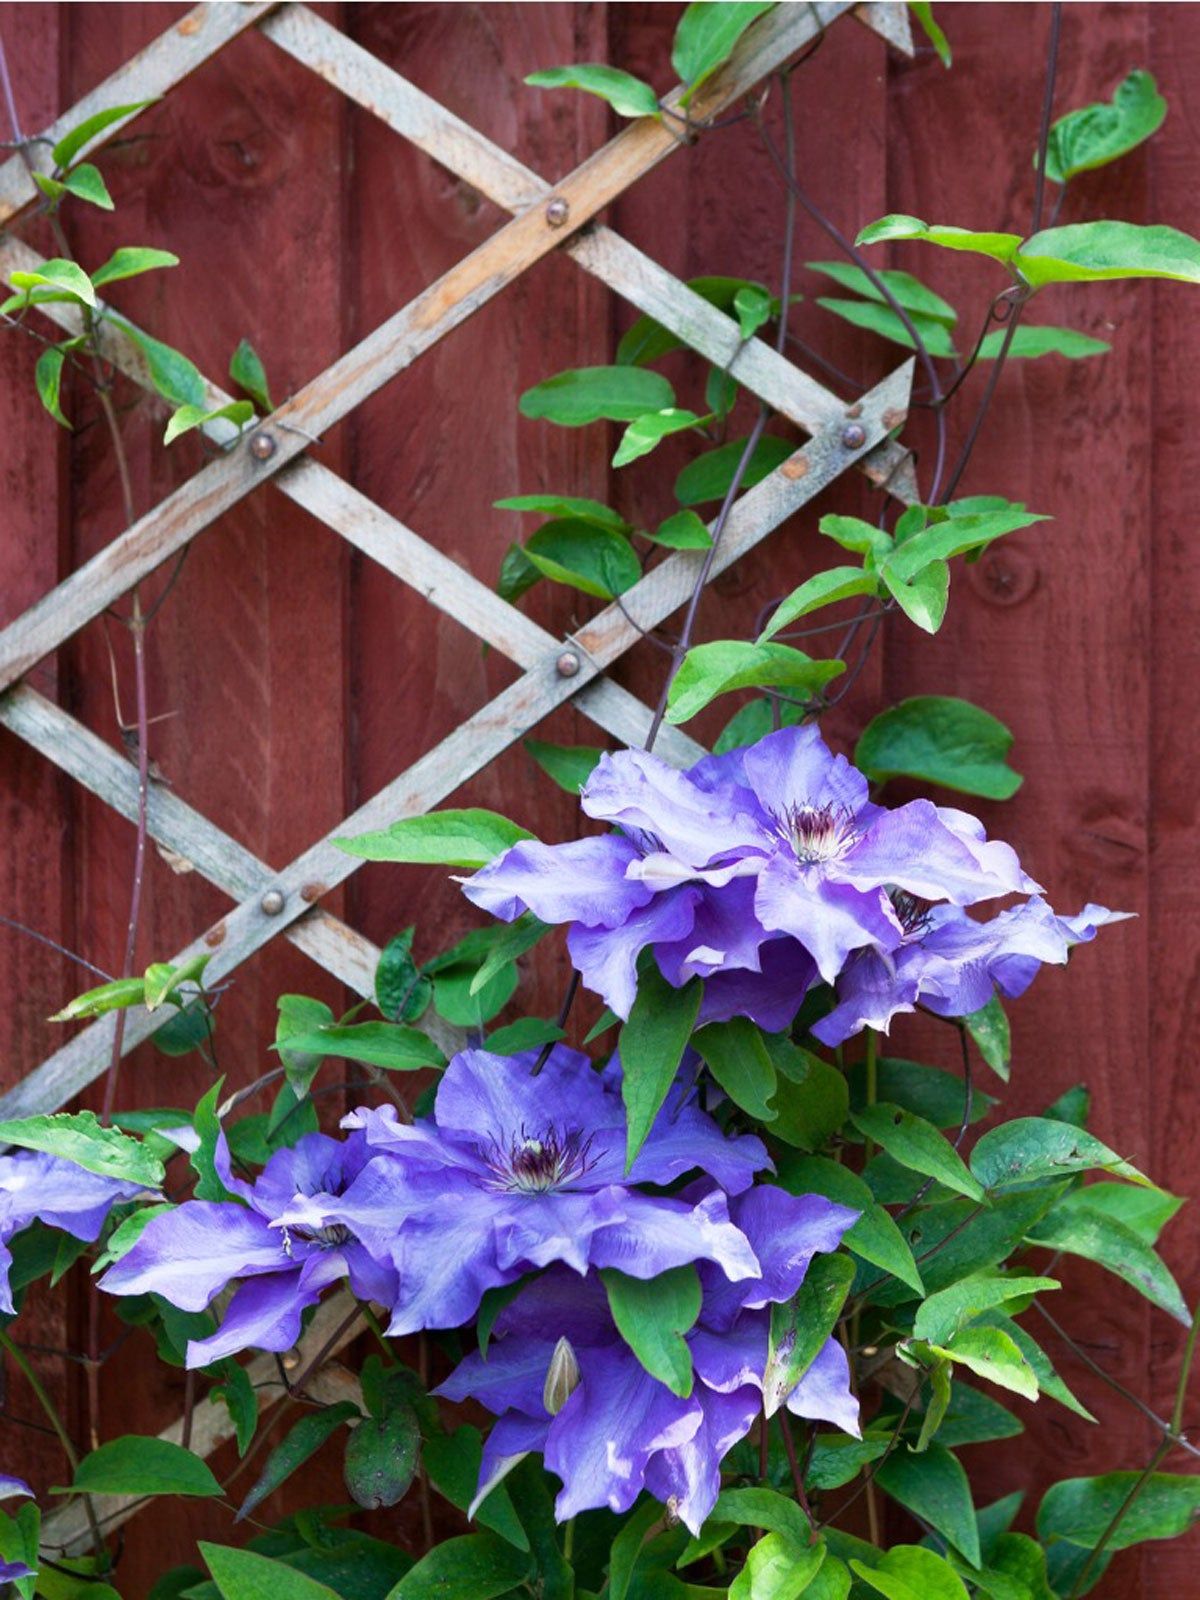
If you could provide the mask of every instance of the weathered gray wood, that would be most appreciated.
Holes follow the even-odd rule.
[[[30,145],[28,155],[34,166],[47,174],[52,170],[50,147],[89,116],[113,106],[160,98],[247,28],[259,21],[273,6],[260,0],[240,0],[236,3],[200,3],[62,115],[49,127],[36,133],[38,138],[47,142]],[[21,154],[14,154],[0,165],[0,226],[6,223],[21,209],[41,197]],[[107,128],[84,148],[83,154],[91,153],[124,129],[138,113],[134,113]]]

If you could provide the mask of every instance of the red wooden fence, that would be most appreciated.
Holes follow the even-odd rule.
[[[1081,1078],[1093,1089],[1095,1131],[1177,1193],[1197,1192],[1194,1152],[1200,1108],[1188,1053],[1200,998],[1200,855],[1195,828],[1198,568],[1191,551],[1199,460],[1191,377],[1200,356],[1192,289],[1146,283],[1057,290],[1044,316],[1112,339],[1101,361],[1016,363],[1007,372],[965,489],[1007,493],[1055,516],[957,577],[948,625],[934,642],[894,621],[830,731],[844,742],[881,706],[918,692],[965,694],[1009,722],[1025,784],[1013,801],[981,810],[1068,910],[1091,898],[1139,912],[1016,1006],[1012,1111],[1037,1109]],[[499,226],[499,210],[250,30],[145,117],[102,159],[118,212],[73,217],[74,240],[85,262],[124,242],[171,247],[184,263],[122,304],[218,377],[243,335],[261,351],[277,398],[298,388]],[[262,859],[282,865],[482,704],[509,672],[461,630],[270,488],[246,500],[199,539],[149,636],[152,752],[165,780]],[[622,501],[604,428],[565,433],[517,417],[520,390],[561,367],[606,361],[630,313],[569,261],[551,256],[325,437],[318,457],[490,583],[514,528],[493,500],[538,486]],[[972,226],[1027,227],[1049,10],[1041,4],[943,5],[956,56],[949,74],[924,47],[910,63],[849,23],[835,28],[794,80],[805,185],[846,231],[891,210]],[[606,137],[605,108],[583,97],[528,91],[520,79],[537,66],[608,58],[665,88],[676,5],[360,5],[319,8],[365,47],[552,180]],[[1152,145],[1072,185],[1064,220],[1106,215],[1200,230],[1194,180],[1200,8],[1126,3],[1065,8],[1057,109],[1104,97],[1131,67],[1152,69],[1172,111]],[[122,960],[133,830],[7,734],[0,734],[6,833],[0,908],[112,971]],[[120,499],[99,427],[62,434],[32,401],[30,349],[12,334],[0,341],[0,624],[12,618],[120,531]],[[728,127],[642,181],[614,207],[613,225],[679,277],[719,271],[777,278],[783,198],[752,128]],[[43,126],[183,13],[158,5],[0,5],[0,25],[25,130]],[[993,1495],[1027,1488],[1026,1518],[1050,1478],[1145,1464],[1153,1431],[1063,1354],[1063,1371],[1101,1420],[1089,1428],[1046,1400],[1028,1412],[1029,1437],[984,1479]],[[1073,1267],[1060,1318],[1100,1362],[1168,1411],[1179,1331],[1101,1275]],[[62,1041],[44,1018],[82,984],[77,968],[0,926],[0,1086],[11,1085]],[[233,1087],[261,1071],[282,989],[345,998],[321,971],[279,941],[241,968],[220,1009],[220,1063]],[[478,919],[436,872],[366,867],[332,904],[376,941],[416,920],[419,950],[438,948]],[[30,677],[115,746],[120,743],[107,643],[116,656],[123,719],[132,718],[132,675],[123,630],[96,623]],[[704,634],[735,633],[823,558],[806,514],[719,581],[700,614]],[[138,960],[161,958],[221,915],[223,896],[154,854]],[[158,1427],[181,1407],[182,1375],[153,1368],[132,1340],[103,1372],[103,1434]],[[198,1536],[228,1537],[225,1514],[206,1507],[130,1523],[120,1585],[132,1597]],[[570,836],[575,811],[514,749],[468,792],[553,838]],[[1198,1593],[1193,1538],[1120,1556],[1099,1594],[1189,1600]],[[42,1298],[27,1333],[80,1438],[86,1413],[78,1368],[52,1351],[83,1346],[81,1285],[68,1308]],[[161,414],[143,401],[127,416],[140,511],[198,466],[198,445],[160,449]],[[807,301],[796,329],[864,389],[896,364],[896,354]],[[895,256],[949,296],[971,329],[997,284],[986,263],[910,249]],[[141,1047],[123,1068],[124,1100],[191,1105],[207,1075]],[[27,1394],[5,1390],[0,1459],[60,1477],[52,1447],[8,1418],[32,1418]],[[1165,1237],[1167,1258],[1195,1297],[1198,1225],[1186,1209]],[[552,1008],[564,976],[561,954],[525,979],[521,1003]],[[666,469],[635,478],[639,520],[670,510]],[[570,597],[538,596],[534,614],[556,632],[574,624]],[[862,511],[869,491],[843,477],[820,505]],[[562,711],[547,736],[595,743],[592,726]],[[829,259],[831,247],[802,219],[798,260]],[[896,1033],[900,1054],[940,1048],[916,1028]],[[647,650],[640,682],[657,684],[660,660]],[[332,1468],[318,1487],[340,1497]]]

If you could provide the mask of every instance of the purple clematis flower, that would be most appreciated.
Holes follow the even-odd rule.
[[[866,1026],[887,1033],[892,1016],[922,1007],[945,1017],[964,1017],[986,1005],[996,991],[1012,999],[1025,992],[1042,964],[1064,964],[1074,944],[1091,941],[1100,927],[1129,917],[1089,903],[1077,917],[1059,918],[1039,896],[981,923],[958,908],[927,903],[898,895],[894,899],[906,931],[901,947],[885,955],[874,951],[860,951],[847,964],[836,985],[837,1005],[811,1029],[826,1044],[834,1047]]]
[[[192,1200],[152,1218],[130,1250],[103,1275],[99,1286],[120,1296],[154,1292],[185,1311],[202,1311],[233,1279],[243,1280],[230,1301],[220,1329],[208,1338],[188,1342],[187,1367],[204,1366],[251,1346],[277,1352],[289,1349],[299,1337],[303,1312],[316,1302],[326,1287],[345,1276],[359,1298],[389,1304],[396,1294],[395,1269],[373,1257],[340,1219],[340,1207],[371,1155],[361,1135],[342,1142],[315,1132],[302,1138],[294,1148],[277,1150],[252,1186],[232,1174],[224,1135],[219,1136],[216,1159],[218,1174],[234,1199],[216,1202]]]
[[[763,1278],[732,1284],[705,1264],[699,1268],[705,1294],[698,1323],[687,1336],[695,1370],[692,1393],[682,1399],[649,1375],[616,1332],[603,1288],[592,1273],[582,1283],[556,1268],[522,1291],[498,1318],[488,1356],[470,1355],[437,1391],[451,1399],[475,1398],[499,1415],[485,1446],[476,1506],[524,1454],[537,1450],[564,1485],[555,1505],[559,1521],[605,1504],[618,1513],[629,1509],[644,1488],[663,1501],[697,1534],[720,1491],[720,1463],[760,1414],[769,1340],[770,1304],[794,1295],[815,1252],[835,1249],[857,1214],[818,1196],[795,1196],[764,1184],[733,1200],[730,1212],[755,1247],[763,1267]],[[830,1339],[785,1402],[792,1413],[858,1432],[858,1405],[850,1392],[848,1364],[840,1344]],[[578,1370],[578,1385],[553,1416],[546,1407],[546,1376],[562,1339],[568,1342]]]
[[[66,1159],[41,1152],[20,1150],[0,1157],[0,1312],[12,1314],[14,1307],[9,1280],[12,1258],[6,1242],[36,1220],[83,1240],[92,1242],[98,1237],[113,1204],[151,1193],[141,1185],[93,1173]]]
[[[532,1075],[536,1052],[504,1057],[473,1049],[453,1058],[438,1085],[433,1119],[405,1126],[390,1107],[357,1110],[345,1119],[382,1158],[371,1163],[332,1215],[396,1268],[398,1284],[389,1332],[399,1335],[425,1327],[457,1327],[471,1318],[487,1288],[509,1283],[533,1269],[561,1261],[580,1274],[607,1265],[644,1278],[697,1259],[710,1262],[721,1279],[757,1279],[759,1263],[744,1234],[730,1220],[725,1196],[748,1188],[755,1172],[771,1165],[761,1141],[751,1136],[727,1137],[697,1105],[682,1083],[675,1085],[628,1174],[625,1169],[626,1119],[618,1073],[598,1074],[584,1055],[557,1044],[538,1077]],[[666,1185],[699,1167],[721,1187],[693,1200],[644,1193],[637,1184]]]
[[[32,1497],[33,1491],[24,1480],[14,1476],[0,1473],[0,1499],[19,1497]]]
[[[980,823],[965,813],[919,800],[891,810],[870,803],[866,779],[844,757],[832,755],[812,725],[782,729],[747,748],[703,760],[685,774],[646,752],[626,751],[602,758],[582,792],[583,811],[622,831],[558,847],[523,841],[466,881],[463,888],[474,903],[509,921],[528,908],[544,921],[571,923],[568,946],[576,968],[619,1016],[627,1017],[636,992],[638,956],[649,946],[666,980],[677,986],[701,975],[709,991],[704,1021],[742,1014],[773,1030],[790,1021],[816,974],[832,983],[854,950],[894,950],[905,936],[891,890],[957,906],[1036,888],[1006,844],[988,840]]]

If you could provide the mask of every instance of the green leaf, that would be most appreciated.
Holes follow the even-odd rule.
[[[63,193],[68,193],[103,210],[110,211],[114,210],[114,203],[99,168],[90,163],[82,163],[60,180],[48,179],[38,173],[32,175],[40,188],[53,198],[60,198]]]
[[[970,1157],[971,1170],[987,1189],[997,1189],[1013,1183],[1035,1182],[1048,1177],[1057,1177],[1098,1168],[1143,1186],[1154,1187],[1136,1168],[1132,1167],[1094,1136],[1067,1123],[1051,1119],[1023,1117],[1002,1124],[982,1135]]]
[[[684,341],[648,316],[641,316],[619,340],[616,356],[618,364],[645,365],[682,346]],[[767,294],[766,285],[742,278],[718,275],[709,275],[688,279],[686,287],[719,310],[733,316],[735,295],[743,288],[752,288]]]
[[[902,539],[898,525],[895,551],[886,560],[885,569],[904,581],[914,578],[933,561],[950,559],[959,554],[980,550],[1006,534],[1048,519],[1039,514],[1029,512],[1023,504],[1014,503],[975,513],[958,511],[953,507],[947,508],[948,516],[939,507],[927,512],[931,525],[914,529]]]
[[[829,514],[819,519],[818,532],[845,548],[861,554],[872,554],[879,557],[885,557],[893,548],[892,538],[882,528],[858,518],[835,514]]]
[[[809,1590],[825,1558],[827,1548],[822,1544],[798,1544],[778,1532],[768,1532],[749,1549],[744,1566],[728,1589],[728,1600],[794,1600]]]
[[[184,404],[175,410],[169,420],[163,436],[163,445],[170,445],[176,438],[216,420],[228,420],[240,428],[253,419],[255,414],[252,402],[245,400],[236,400],[208,410],[204,405]]]
[[[465,1512],[473,1501],[480,1476],[482,1457],[482,1438],[478,1428],[464,1423],[451,1434],[434,1434],[425,1441],[422,1450],[422,1465],[435,1487],[453,1504]],[[529,1551],[529,1539],[517,1516],[507,1487],[498,1483],[475,1510],[474,1521],[496,1533],[520,1550]]]
[[[573,65],[539,70],[527,75],[524,80],[527,85],[543,88],[575,88],[602,98],[621,116],[632,118],[659,115],[658,99],[652,87],[624,70],[604,64],[581,63]]]
[[[880,1099],[894,1103],[922,1117],[938,1129],[957,1129],[961,1126],[966,1108],[965,1088],[961,1078],[950,1072],[920,1063],[892,1058],[881,1058],[876,1065],[876,1095]],[[867,1103],[865,1063],[859,1062],[850,1067],[849,1074],[851,1102],[857,1110]],[[976,1088],[972,1093],[971,1122],[981,1120],[997,1101],[991,1096]]]
[[[904,1282],[920,1295],[924,1295],[924,1286],[910,1247],[890,1214],[877,1204],[863,1179],[840,1163],[824,1157],[796,1157],[788,1155],[778,1163],[778,1181],[793,1194],[817,1193],[862,1213],[843,1239],[844,1245],[856,1255]]]
[[[947,328],[952,328],[957,321],[957,313],[951,305],[911,274],[896,270],[879,270],[874,274],[886,287],[897,302],[907,311],[925,319],[943,324]],[[886,304],[885,298],[869,275],[859,267],[846,262],[807,262],[807,268],[828,277],[857,295],[880,304]]]
[[[421,975],[411,954],[415,928],[409,927],[389,940],[382,952],[376,969],[374,985],[376,1004],[386,1020],[411,1023],[417,1021],[427,1008],[432,997],[432,986],[429,980]]]
[[[94,308],[96,304],[96,295],[91,281],[87,274],[73,261],[55,258],[43,262],[36,271],[14,271],[9,274],[9,280],[15,289],[30,290],[40,287],[46,287],[63,292],[75,299]]]
[[[527,738],[523,743],[527,752],[540,768],[561,788],[577,796],[590,777],[597,763],[605,753],[602,749],[588,746],[565,746]]]
[[[549,930],[549,926],[529,913],[525,913],[511,924],[499,926],[496,930],[487,957],[470,979],[469,995],[477,995],[518,958],[536,945]]]
[[[627,1172],[632,1166],[664,1102],[693,1029],[702,997],[702,984],[694,979],[682,989],[673,988],[652,965],[639,980],[637,995],[628,1020],[620,1029],[619,1046],[622,1068],[622,1093],[627,1115]]]
[[[724,499],[729,490],[746,447],[746,438],[731,441],[699,456],[682,469],[675,482],[674,492],[677,502],[686,507]],[[797,448],[792,442],[765,433],[760,439],[741,478],[742,490],[754,487],[794,454]]]
[[[151,1042],[162,1055],[169,1057],[183,1056],[207,1044],[215,1029],[215,1018],[211,1008],[204,999],[197,997],[168,1017],[153,1033]]]
[[[1181,1198],[1152,1187],[1136,1187],[1121,1183],[1098,1182],[1068,1193],[1057,1203],[1060,1211],[1081,1208],[1090,1211],[1101,1211],[1134,1231],[1149,1247],[1155,1245],[1162,1230],[1184,1203]]]
[[[97,288],[109,283],[140,275],[148,271],[173,267],[179,265],[179,258],[170,251],[149,247],[121,247],[116,249],[108,261],[91,275],[93,286]]]
[[[878,1566],[872,1567],[859,1560],[851,1560],[850,1567],[869,1588],[891,1600],[967,1600],[968,1592],[961,1580],[947,1562],[933,1551],[919,1546],[897,1545],[884,1553]]]
[[[1049,283],[1136,278],[1162,278],[1200,283],[1200,242],[1172,227],[1104,220],[1043,230],[1022,244],[1017,263],[1022,274],[1035,289]]]
[[[66,133],[52,148],[51,155],[57,168],[66,168],[83,148],[107,128],[117,122],[125,120],[155,102],[153,98],[142,101],[114,106],[92,114]]]
[[[361,1416],[359,1408],[349,1401],[340,1401],[301,1417],[278,1444],[270,1451],[261,1474],[242,1504],[235,1520],[242,1520],[312,1457],[331,1436],[346,1423]]]
[[[674,514],[663,521],[654,533],[647,533],[646,537],[655,543],[673,549],[709,549],[713,541],[707,526],[695,512],[685,509]]]
[[[924,1119],[893,1104],[881,1102],[851,1113],[851,1121],[866,1137],[871,1139],[903,1166],[928,1176],[972,1200],[982,1201],[985,1193],[954,1148],[941,1132]]]
[[[523,1017],[489,1034],[487,1040],[487,1051],[497,1054],[518,1054],[533,1049],[537,1049],[548,1043],[560,1041],[566,1038],[565,1029],[543,1018]]]
[[[933,561],[910,579],[904,579],[893,569],[890,562],[885,562],[880,570],[880,576],[889,592],[910,620],[924,631],[933,634],[939,630],[947,608],[949,584],[949,568],[944,561]]]
[[[178,1445],[156,1437],[126,1435],[104,1444],[81,1459],[70,1488],[51,1488],[50,1493],[87,1493],[93,1495],[122,1495],[155,1496],[165,1494],[199,1497],[220,1495],[221,1487],[205,1462],[198,1456]]]
[[[736,712],[714,742],[713,754],[723,754],[734,749],[743,748],[756,743],[774,728],[771,701],[761,698],[750,701]],[[803,709],[785,702],[779,704],[780,726],[791,726],[803,719]]]
[[[732,1101],[757,1120],[770,1121],[774,1113],[769,1103],[776,1089],[776,1070],[760,1030],[745,1018],[735,1018],[726,1022],[709,1024],[699,1030],[692,1041],[716,1081]]]
[[[777,1074],[774,1112],[769,1131],[773,1137],[804,1150],[818,1150],[843,1127],[849,1104],[846,1078],[837,1068],[779,1035],[767,1035],[764,1040]]]
[[[596,501],[586,498],[547,494],[530,494],[510,497],[493,502],[494,508],[525,512],[538,512],[555,519],[570,519],[587,522],[619,532],[632,533],[631,525],[614,510]]]
[[[1008,1082],[1011,1056],[1011,1028],[999,995],[993,995],[986,1005],[963,1019],[968,1032],[986,1063],[1003,1081]],[[1020,775],[1014,774],[1017,787],[1023,780]]]
[[[94,1018],[114,1010],[127,1008],[144,1003],[144,980],[139,977],[131,977],[111,981],[82,993],[74,998],[63,1008],[48,1019],[53,1022]]]
[[[1141,1475],[1134,1472],[1116,1472],[1102,1476],[1064,1480],[1049,1487],[1039,1506],[1036,1519],[1039,1538],[1046,1544],[1062,1540],[1090,1549],[1096,1546]],[[1115,1552],[1145,1541],[1177,1537],[1188,1531],[1200,1513],[1200,1476],[1152,1473],[1139,1496],[1109,1538],[1107,1548]]]
[[[148,968],[144,975],[144,1003],[147,1011],[154,1011],[162,1004],[176,997],[184,984],[198,982],[211,959],[211,951],[194,956],[178,966],[166,963],[157,963]]]
[[[985,254],[1001,262],[1013,261],[1022,243],[1020,235],[1001,232],[975,232],[948,225],[930,225],[918,218],[904,214],[891,214],[864,228],[857,237],[856,244],[861,246],[890,241],[917,240],[954,250]]]
[[[1040,1393],[1047,1395],[1087,1421],[1095,1423],[1096,1419],[1078,1400],[1058,1375],[1048,1357],[1028,1332],[1002,1311],[983,1312],[978,1321],[981,1327],[998,1329],[1006,1334],[1029,1365],[1035,1376]]]
[[[233,1424],[239,1457],[244,1457],[255,1435],[258,1419],[258,1401],[257,1392],[245,1367],[231,1357],[219,1363],[223,1381],[210,1390],[208,1399],[225,1404]]]
[[[236,348],[230,361],[229,374],[234,383],[245,392],[264,413],[271,413],[275,408],[270,395],[264,364],[251,343],[243,337]]]
[[[779,606],[772,616],[768,625],[759,636],[757,643],[762,644],[770,640],[789,624],[819,608],[861,594],[875,594],[878,587],[877,579],[860,568],[841,566],[816,574],[798,587]]]
[[[200,1540],[198,1546],[223,1600],[338,1600],[336,1591],[288,1565],[248,1550],[219,1546]]]
[[[35,367],[35,387],[43,407],[59,424],[70,430],[72,426],[61,410],[60,397],[62,373],[66,357],[62,349],[53,346],[44,350],[39,357]]]
[[[520,414],[533,419],[543,419],[560,426],[577,427],[602,419],[631,422],[645,413],[670,408],[674,402],[674,391],[669,381],[657,372],[622,366],[594,367],[564,371],[524,392],[519,401]]]
[[[913,1447],[915,1453],[924,1453],[939,1431],[949,1406],[953,1389],[951,1362],[938,1354],[929,1372],[930,1400],[923,1418],[917,1442]]]
[[[811,695],[846,669],[844,661],[815,659],[789,646],[775,643],[757,644],[733,640],[719,640],[689,649],[672,681],[668,697],[667,721],[677,725],[687,721],[720,695],[745,687],[768,687]]]
[[[1008,799],[1020,785],[1022,777],[1006,764],[1012,742],[1012,734],[999,720],[968,701],[953,697],[921,696],[906,700],[875,717],[860,736],[854,755],[855,764],[877,783],[899,775],[990,799]]]
[[[1055,1251],[1064,1251],[1095,1262],[1128,1283],[1149,1300],[1185,1326],[1191,1326],[1190,1314],[1174,1277],[1152,1248],[1133,1230],[1104,1211],[1090,1211],[1081,1203],[1062,1211],[1053,1210],[1040,1220],[1028,1235],[1029,1241]]]
[[[335,844],[346,853],[370,860],[450,865],[473,870],[480,868],[514,844],[535,836],[496,812],[473,808],[442,810],[402,819],[385,830],[334,840]]]
[[[710,1521],[757,1528],[776,1533],[798,1546],[806,1545],[812,1529],[807,1517],[794,1498],[767,1487],[725,1488],[719,1495],[709,1515]]]
[[[1037,359],[1046,355],[1059,355],[1069,359],[1085,359],[1108,352],[1111,348],[1110,343],[1067,328],[1022,323],[1014,331],[1008,345],[1008,359]],[[980,346],[977,360],[993,360],[1000,355],[1005,336],[1004,330],[996,330],[985,336]]]
[[[812,1444],[810,1461],[805,1476],[806,1486],[812,1491],[823,1492],[844,1486],[858,1476],[860,1471],[887,1451],[892,1434],[869,1429],[860,1439],[841,1433],[815,1433]]]
[[[1095,103],[1069,113],[1057,120],[1051,127],[1046,156],[1046,177],[1060,185],[1079,173],[1106,165],[1132,150],[1156,132],[1167,115],[1167,102],[1158,92],[1154,76],[1146,70],[1134,70],[1117,87],[1110,103]]]
[[[998,1536],[988,1552],[988,1573],[1002,1574],[1016,1581],[1017,1586],[1011,1591],[1016,1600],[1057,1600],[1049,1585],[1045,1552],[1033,1539],[1023,1534],[1006,1532]],[[999,1597],[999,1591],[993,1589],[993,1595]]]
[[[916,349],[916,344],[902,320],[890,306],[871,300],[852,300],[833,297],[818,297],[816,304],[855,326],[877,334],[908,349]],[[952,337],[943,322],[926,317],[918,312],[909,312],[910,319],[930,355],[938,358],[952,359],[956,353]]]
[[[1027,1232],[1051,1206],[1065,1184],[1021,1190],[995,1197],[989,1206],[981,1208],[976,1202],[956,1200],[929,1205],[902,1221],[901,1230],[911,1247],[922,1257],[921,1270],[928,1292],[936,1292],[970,1273],[996,1266],[1009,1257]],[[873,1296],[879,1305],[899,1304],[912,1295],[899,1284],[885,1284]]]
[[[344,1463],[344,1477],[347,1490],[357,1505],[369,1510],[393,1506],[404,1497],[415,1475],[421,1441],[416,1415],[407,1403],[400,1401],[391,1405],[382,1416],[370,1416],[354,1426],[347,1441]]]
[[[305,1095],[327,1052],[323,1047],[308,1052],[293,1048],[291,1041],[334,1023],[333,1013],[325,1003],[306,996],[283,994],[278,999],[278,1014],[274,1046],[286,1071],[287,1080],[297,1095]]]
[[[120,327],[142,352],[154,389],[173,406],[191,404],[203,409],[207,390],[204,380],[195,364],[180,352],[142,332],[111,311],[108,318]]]
[[[434,980],[434,1007],[445,1020],[458,1027],[480,1029],[508,1004],[516,988],[519,976],[515,962],[505,959],[493,974],[476,987],[480,969],[475,963],[465,963],[440,969]],[[508,934],[509,929],[501,925],[499,932],[500,940]]]
[[[1055,1099],[1043,1112],[1044,1117],[1068,1123],[1078,1128],[1086,1128],[1091,1105],[1091,1094],[1085,1084],[1077,1084],[1070,1087]]]
[[[931,1295],[918,1309],[913,1328],[914,1338],[935,1344],[945,1344],[978,1315],[1020,1297],[1058,1289],[1060,1283],[1050,1278],[1031,1276],[1007,1277],[994,1273],[974,1274]]]
[[[855,1275],[854,1264],[846,1254],[817,1254],[811,1261],[798,1291],[789,1301],[771,1306],[768,1354],[763,1379],[763,1411],[770,1418],[783,1405],[827,1341],[839,1317]]]
[[[932,5],[929,0],[909,0],[910,9],[932,45],[943,66],[948,69],[952,63],[952,56],[950,46],[944,31],[934,18]]]
[[[936,1442],[920,1455],[896,1450],[876,1470],[875,1481],[891,1497],[936,1531],[976,1568],[981,1564],[981,1551],[969,1484],[964,1470],[956,1457]]]
[[[1014,1341],[1000,1329],[989,1327],[969,1327],[956,1334],[949,1345],[932,1344],[928,1347],[936,1357],[964,1365],[977,1375],[1014,1392],[1029,1400],[1036,1400],[1038,1393],[1038,1384],[1033,1370]]]
[[[505,1540],[490,1532],[450,1538],[438,1544],[413,1567],[389,1593],[385,1600],[492,1600],[521,1585],[529,1575],[531,1564],[529,1556],[517,1550]]]
[[[648,1532],[663,1519],[663,1508],[655,1499],[647,1498],[640,1503],[613,1538],[609,1562],[607,1600],[625,1600]]]
[[[746,285],[736,290],[733,305],[742,339],[749,340],[769,321],[773,313],[775,303],[769,292],[758,286]]]
[[[949,1407],[939,1431],[940,1442],[948,1448],[957,1448],[968,1444],[994,1441],[1018,1436],[1025,1430],[1019,1419],[992,1397],[960,1381],[955,1381]]]
[[[364,1062],[389,1070],[408,1071],[445,1066],[445,1057],[435,1043],[425,1034],[407,1025],[387,1022],[368,1022],[355,1024],[325,1024],[288,1037],[286,1050],[303,1054],[332,1055],[343,1059]]]
[[[680,1398],[690,1397],[693,1387],[692,1354],[683,1336],[693,1327],[699,1314],[701,1301],[700,1282],[694,1266],[684,1265],[647,1279],[632,1277],[612,1268],[600,1269],[611,1313],[620,1333],[644,1369]]]
[[[74,1113],[43,1114],[0,1122],[0,1142],[47,1153],[73,1162],[86,1170],[106,1177],[139,1184],[156,1190],[162,1183],[165,1175],[162,1163],[140,1142],[110,1127],[102,1126],[94,1112],[81,1111]]]
[[[688,409],[671,407],[660,411],[643,414],[628,424],[610,464],[615,468],[624,466],[652,452],[663,439],[677,433],[701,427],[713,417],[702,417]]]
[[[190,1156],[190,1162],[199,1179],[195,1191],[195,1198],[207,1201],[224,1201],[232,1198],[229,1191],[216,1169],[216,1153],[221,1127],[217,1112],[224,1081],[221,1076],[200,1099],[192,1118],[192,1123],[199,1137],[199,1144]]]
[[[686,105],[699,86],[728,60],[741,36],[756,19],[771,8],[770,0],[741,0],[737,3],[720,3],[716,0],[695,0],[685,10],[677,26],[673,42],[671,60],[674,71],[689,91],[681,97],[680,105]]]
[[[557,520],[543,524],[523,546],[524,557],[542,576],[601,599],[610,599],[633,586],[642,576],[641,563],[625,535],[581,521]]]

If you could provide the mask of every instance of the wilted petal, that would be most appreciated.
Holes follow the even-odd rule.
[[[637,908],[648,903],[655,891],[626,874],[628,866],[641,857],[635,844],[620,835],[612,834],[551,845],[523,840],[463,882],[463,892],[476,905],[503,920],[512,921],[527,910],[548,924],[582,921],[608,927],[619,925]]]
[[[233,1202],[188,1201],[180,1207],[153,1217],[130,1250],[101,1276],[99,1287],[119,1295],[158,1293],[182,1310],[201,1311],[227,1283],[236,1278],[278,1272],[291,1266],[278,1233],[256,1212]]]
[[[851,1391],[848,1361],[843,1347],[836,1338],[829,1338],[786,1401],[787,1409],[795,1415],[809,1420],[828,1422],[857,1437],[861,1436],[858,1402]]]
[[[689,936],[702,891],[691,885],[659,894],[650,904],[632,914],[620,927],[605,929],[574,923],[567,939],[570,956],[588,988],[601,996],[617,1016],[627,1020],[637,992],[637,960],[643,949],[660,942],[670,943]]]

